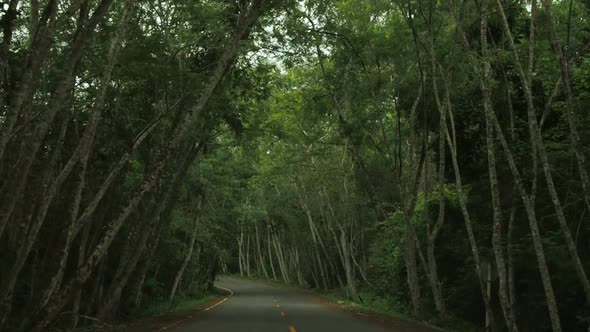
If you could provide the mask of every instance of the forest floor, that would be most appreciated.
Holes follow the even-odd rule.
[[[149,309],[147,309],[137,316],[124,321],[111,323],[101,322],[95,325],[77,329],[76,332],[153,332],[160,331],[164,332],[171,331],[176,327],[185,321],[192,318],[204,310],[214,305],[219,302],[229,294],[225,291],[217,288],[214,293],[209,294],[197,299],[183,301],[179,303],[171,310],[161,310],[157,308],[158,307],[164,308],[164,305]]]
[[[376,308],[351,302],[336,295],[329,294],[329,295],[311,291],[308,293],[317,298],[318,302],[328,306],[342,310],[364,318],[371,321],[377,322],[389,328],[393,331],[405,331],[428,332],[446,331],[442,329],[424,322],[415,321],[405,316],[396,313],[384,312]]]

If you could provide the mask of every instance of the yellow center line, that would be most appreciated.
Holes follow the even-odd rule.
[[[292,325],[290,325],[289,328],[289,332],[296,332],[296,330],[294,326]]]

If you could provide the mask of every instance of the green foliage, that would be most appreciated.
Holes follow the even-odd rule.
[[[13,23],[3,5],[0,9],[3,41],[0,57],[0,128],[7,143],[0,160],[0,217],[7,219],[6,230],[0,230],[0,303],[13,306],[4,328],[16,328],[33,313],[42,313],[45,290],[55,300],[63,289],[79,290],[62,298],[91,299],[76,309],[80,314],[107,319],[134,314],[152,314],[169,309],[170,291],[187,254],[193,249],[172,305],[183,307],[195,299],[209,299],[216,274],[235,273],[318,289],[380,311],[413,316],[405,255],[408,223],[414,228],[424,257],[440,210],[440,195],[445,201],[445,216],[433,248],[442,295],[450,318],[480,327],[484,321],[484,306],[464,217],[469,212],[481,261],[496,263],[491,241],[494,226],[482,92],[480,2],[406,0],[265,1],[258,23],[248,29],[232,59],[219,61],[250,1],[149,0],[136,2],[117,55],[109,52],[123,14],[124,2],[114,2],[80,50],[81,59],[68,64],[76,38],[87,23],[82,7],[70,12],[58,5],[53,33],[35,40],[32,2],[20,2]],[[549,168],[583,267],[590,267],[589,222],[581,174],[572,145],[568,115],[574,114],[583,156],[590,156],[590,20],[588,0],[552,1],[558,34],[570,71],[575,106],[569,105],[562,85],[554,89],[561,76],[559,59],[552,45],[549,16],[540,2],[533,41],[529,41],[531,12],[527,1],[503,1],[517,56],[531,78],[532,104],[528,105],[517,64],[495,2],[488,3],[492,106],[527,192],[534,193],[534,209],[564,331],[586,330],[590,312],[575,275],[538,154],[532,153],[528,112],[531,105],[541,128]],[[501,246],[514,262],[517,323],[521,331],[544,331],[550,326],[544,292],[525,210],[504,150],[494,129],[501,217]],[[424,320],[437,316],[423,257],[416,258]],[[439,170],[439,143],[447,134],[439,125],[441,110],[448,112],[446,125],[453,150],[445,145],[445,167]],[[502,330],[497,271],[493,271],[491,307]],[[62,183],[50,191],[71,158],[77,159]],[[86,164],[74,152],[90,136]],[[85,137],[97,109],[101,109],[96,131]],[[219,82],[212,76],[218,64],[227,65]],[[195,104],[210,91],[204,109]],[[90,271],[82,283],[75,277],[82,271]],[[66,68],[72,68],[71,78],[61,81]],[[56,321],[60,329],[76,323]],[[103,102],[97,97],[103,87],[107,90]],[[117,233],[113,239],[105,237],[111,228]],[[4,281],[14,276],[14,288]],[[23,105],[10,108],[23,96]],[[74,300],[62,305],[68,312]],[[91,15],[97,3],[89,1]],[[51,289],[54,275],[59,282]]]
[[[161,299],[161,302],[153,302],[145,305],[140,309],[139,309],[131,314],[135,317],[145,317],[158,315],[166,312],[173,311],[178,311],[182,310],[191,309],[199,306],[212,300],[216,295],[216,293],[210,292],[195,296],[185,297],[181,297],[175,300],[175,305],[171,308],[169,303],[165,299]]]

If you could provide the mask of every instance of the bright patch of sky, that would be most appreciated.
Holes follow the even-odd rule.
[[[90,87],[90,84],[87,82],[83,82],[81,78],[80,77],[76,77],[76,85],[77,85],[83,89],[86,89]]]
[[[255,64],[262,63],[269,63],[275,65],[281,72],[286,73],[287,64],[287,60],[295,58],[299,61],[304,61],[316,55],[315,48],[310,49],[298,47],[291,39],[286,28],[287,18],[284,13],[272,19],[268,24],[263,27],[264,35],[254,39],[256,50],[248,52],[245,60]],[[314,17],[314,13],[307,8],[306,1],[302,0],[298,2],[298,10],[306,14],[311,19],[300,19],[298,22],[299,33],[306,30],[310,31],[314,28],[318,30],[323,30],[323,25],[317,17]],[[327,44],[321,44],[320,51],[324,54],[329,54],[332,50]]]

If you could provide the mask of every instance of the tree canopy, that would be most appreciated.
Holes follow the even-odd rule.
[[[352,301],[425,320],[442,327],[502,331],[586,331],[590,325],[590,167],[590,0],[485,0],[477,1],[393,0],[215,0],[199,1],[177,0],[3,0],[0,13],[0,331],[62,331],[92,324],[88,317],[106,321],[130,317],[160,307],[171,308],[182,299],[202,297],[210,292],[217,274],[232,273],[343,294]]]

